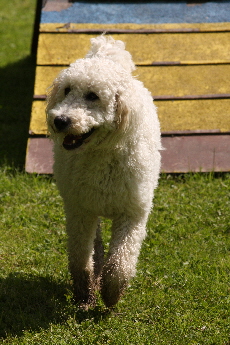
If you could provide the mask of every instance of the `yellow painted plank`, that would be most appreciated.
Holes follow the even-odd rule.
[[[230,65],[191,65],[189,66],[142,66],[137,68],[133,73],[139,80],[143,81],[144,85],[150,90],[153,96],[167,96],[182,97],[190,95],[199,95],[222,94],[230,94],[230,85],[229,81],[230,69]],[[48,88],[52,83],[54,79],[64,67],[56,66],[38,66],[36,70],[35,87],[34,91],[35,95],[42,95],[46,94]]]
[[[31,117],[30,122],[29,133],[32,134],[46,135],[47,133],[46,117],[45,112],[46,102],[44,101],[34,101],[32,105]]]
[[[158,112],[162,130],[164,132],[179,131],[212,130],[218,130],[222,132],[226,132],[230,131],[230,99],[216,99],[214,100],[203,100],[169,101],[154,101],[158,108]]]
[[[206,130],[219,130],[222,132],[226,132],[230,131],[230,99],[225,99],[219,100],[203,100],[169,101],[155,101],[156,106],[158,107],[158,111],[162,132],[183,131]],[[45,102],[41,101],[34,101],[33,103],[30,127],[30,132],[36,134],[46,134],[47,131],[45,117]]]
[[[187,34],[181,33],[135,34],[117,34],[111,35],[116,39],[120,39],[126,42],[127,50],[131,52],[135,63],[142,65],[156,63],[166,63],[171,62],[179,64],[222,63],[230,62],[229,45],[230,47],[230,32],[207,32],[205,33],[191,33]],[[76,59],[84,57],[90,46],[89,38],[97,36],[89,34],[64,34],[59,33],[55,34],[41,33],[39,37],[37,60],[37,65],[43,65],[68,64],[75,61]]]
[[[230,69],[230,65],[190,65],[186,66],[170,66],[150,67],[142,66],[137,69],[136,74],[139,79],[144,82],[145,86],[150,90],[153,96],[185,97],[191,95],[196,95],[201,96],[201,95],[224,94],[230,94],[230,85],[229,81]]]
[[[129,23],[109,24],[87,23],[69,23],[65,24],[57,23],[40,23],[40,32],[67,32],[71,30],[102,30],[106,29],[107,31],[116,29],[125,30],[152,30],[163,31],[196,30],[202,32],[230,31],[230,22],[224,22],[222,23],[180,23],[148,24],[139,24]]]
[[[36,69],[35,81],[34,90],[34,94],[37,95],[43,95],[47,94],[48,89],[52,84],[53,80],[57,77],[58,73],[66,67],[54,66],[37,66]]]

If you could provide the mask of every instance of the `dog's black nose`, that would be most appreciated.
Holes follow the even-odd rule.
[[[54,122],[54,124],[58,131],[62,131],[66,129],[71,123],[71,122],[70,118],[64,115],[60,115],[60,116],[55,117]]]

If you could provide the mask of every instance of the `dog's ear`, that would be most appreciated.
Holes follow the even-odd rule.
[[[57,101],[57,96],[59,89],[58,83],[55,80],[52,85],[48,90],[46,101],[46,113],[54,107]]]
[[[126,131],[129,125],[130,117],[130,112],[126,104],[125,103],[117,93],[115,97],[116,101],[116,121],[117,127],[119,130]]]

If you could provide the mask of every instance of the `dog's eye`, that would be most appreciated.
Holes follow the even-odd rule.
[[[64,90],[64,93],[66,97],[69,93],[70,93],[71,89],[70,87],[66,87]]]
[[[98,95],[93,92],[90,92],[85,95],[85,99],[88,101],[92,101],[93,102],[99,99]]]

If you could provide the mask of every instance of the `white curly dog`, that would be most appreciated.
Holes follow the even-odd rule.
[[[47,99],[47,120],[49,132],[54,144],[54,172],[59,190],[64,201],[67,223],[69,266],[73,280],[75,300],[86,308],[95,302],[95,290],[99,287],[106,307],[111,307],[116,304],[135,273],[136,265],[142,242],[146,233],[146,222],[152,206],[153,193],[158,183],[160,167],[160,153],[161,147],[160,128],[155,107],[150,93],[141,82],[132,77],[131,73],[135,68],[132,58],[121,41],[102,35],[91,40],[91,48],[86,57],[73,63],[56,78]],[[107,256],[104,261],[101,243],[101,235],[98,229],[98,219],[101,215],[112,220],[110,247]]]

